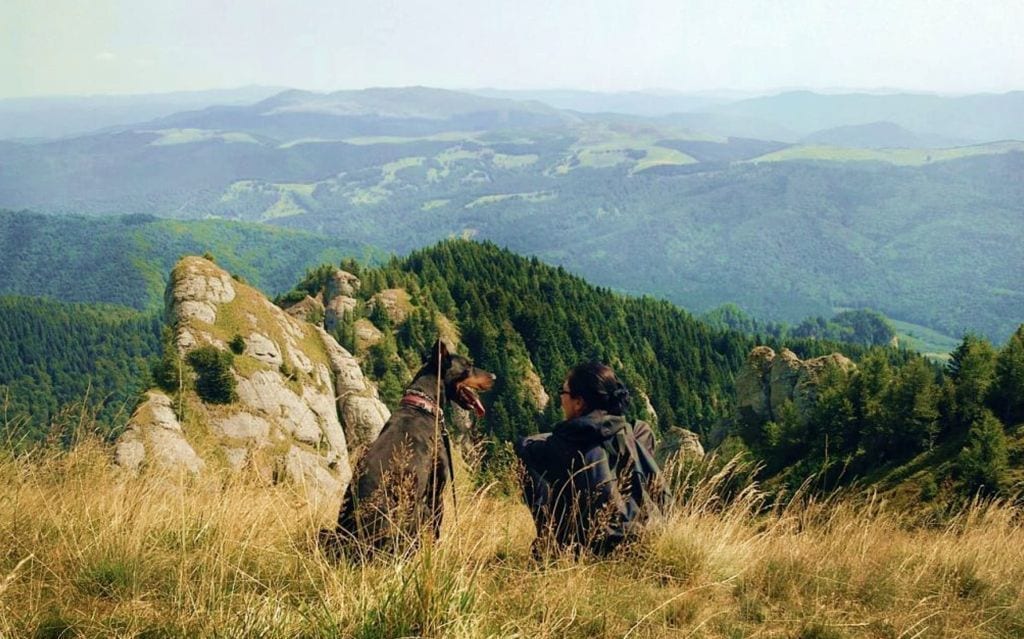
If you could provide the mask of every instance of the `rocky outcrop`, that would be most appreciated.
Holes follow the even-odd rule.
[[[324,293],[324,299],[329,301],[339,296],[351,297],[355,297],[361,286],[360,280],[354,274],[338,269],[328,281]]]
[[[408,292],[403,289],[385,289],[374,295],[370,298],[369,305],[372,307],[382,307],[392,325],[396,326],[404,322],[412,308]]]
[[[372,346],[380,342],[383,338],[383,333],[371,322],[365,318],[361,318],[355,322],[355,327],[356,347],[358,352],[364,352]]]
[[[736,379],[737,408],[740,417],[745,423],[758,425],[778,418],[781,407],[787,401],[793,402],[800,414],[806,414],[813,406],[822,374],[831,365],[848,372],[856,368],[855,364],[842,354],[837,353],[801,361],[792,351],[785,349],[778,353],[766,346],[758,346],[752,350]]]
[[[361,286],[360,280],[354,274],[341,270],[336,270],[327,283],[323,292],[324,308],[324,326],[327,331],[333,331],[345,313],[351,313],[355,310],[358,303],[356,296]]]
[[[134,415],[116,447],[116,462],[133,470],[149,464],[196,473],[220,466],[235,470],[250,468],[269,481],[285,481],[302,488],[311,500],[337,504],[351,477],[349,447],[375,439],[389,413],[377,396],[376,388],[364,378],[356,360],[322,329],[294,317],[274,305],[258,291],[234,281],[211,261],[187,256],[174,268],[166,295],[166,316],[175,333],[175,344],[184,361],[191,350],[208,344],[227,353],[229,343],[242,353],[233,355],[231,375],[235,381],[237,400],[228,404],[206,404],[188,385],[174,401],[164,392],[151,391]],[[175,408],[183,405],[187,418],[184,429]]]
[[[386,422],[390,417],[390,412],[380,400],[376,386],[366,380],[357,360],[324,331],[320,328],[319,332],[326,346],[326,351],[335,375],[335,392],[343,423],[347,425],[346,431],[350,448],[365,445],[375,440]]]
[[[326,305],[324,313],[324,326],[326,330],[333,331],[346,313],[353,313],[357,307],[358,301],[356,298],[345,296],[336,296],[329,301]]]
[[[543,412],[550,401],[550,398],[543,386],[542,380],[530,361],[523,382],[523,386],[526,391],[528,399],[537,412]]]
[[[164,393],[157,391],[148,391],[145,399],[132,415],[127,429],[120,439],[115,451],[116,461],[121,466],[132,469],[138,469],[146,459],[148,452],[153,461],[160,466],[193,474],[197,474],[205,468],[205,464],[185,438],[183,430],[173,409],[171,399]]]
[[[315,323],[320,323],[324,320],[325,314],[325,307],[319,299],[307,295],[304,299],[288,307],[285,311],[291,316],[306,322]]]
[[[657,450],[657,457],[661,460],[666,460],[674,457],[679,459],[694,460],[704,459],[705,451],[697,434],[689,430],[679,427],[671,427],[665,435]]]
[[[658,423],[658,415],[648,395],[644,391],[637,389],[637,393],[643,406],[647,413],[647,421],[656,426]]]

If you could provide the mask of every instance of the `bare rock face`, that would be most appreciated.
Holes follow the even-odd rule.
[[[353,312],[357,305],[356,295],[361,286],[360,280],[354,274],[341,270],[336,270],[327,283],[323,292],[324,308],[324,327],[329,331],[333,331],[344,314]]]
[[[740,416],[747,423],[760,423],[771,419],[770,396],[768,385],[768,378],[775,356],[774,350],[766,346],[758,346],[753,349],[736,379],[737,408]]]
[[[343,270],[337,270],[332,277],[328,280],[324,296],[325,300],[328,302],[339,296],[343,296],[353,298],[359,290],[361,285],[360,280],[353,274]]]
[[[119,440],[115,449],[115,460],[120,466],[137,471],[147,459],[164,469],[177,470],[196,475],[205,468],[205,464],[185,438],[182,428],[173,409],[171,399],[163,392],[149,390],[144,401],[133,414],[126,431]]]
[[[350,447],[369,444],[376,439],[390,415],[390,411],[380,399],[376,387],[365,379],[357,360],[332,337],[323,330],[319,329],[335,379],[335,393]]]
[[[770,411],[771,415],[778,415],[782,402],[794,399],[794,392],[804,364],[791,350],[784,349],[773,359],[768,379]]]
[[[341,295],[331,298],[325,307],[324,316],[324,326],[326,330],[333,331],[337,326],[342,317],[347,313],[351,313],[355,311],[358,302],[357,298]]]
[[[533,406],[538,413],[544,411],[550,401],[550,397],[544,388],[542,381],[533,366],[531,361],[524,379],[524,387],[527,392],[527,396]]]
[[[279,309],[256,290],[232,280],[228,274],[208,260],[187,256],[173,269],[165,297],[167,318],[175,332],[175,343],[183,359],[193,349],[208,345],[227,351],[227,344],[241,337],[245,348],[232,359],[231,372],[236,384],[237,402],[215,405],[204,402],[189,385],[177,399],[153,390],[131,419],[116,448],[116,463],[134,470],[151,463],[195,473],[218,467],[234,470],[253,468],[258,476],[299,486],[312,503],[337,504],[350,479],[349,441],[365,443],[375,438],[389,413],[377,397],[375,388],[363,378],[357,362],[324,331]],[[175,410],[176,403],[185,404],[188,428],[183,430]]]
[[[383,333],[368,320],[364,318],[361,318],[355,322],[355,329],[357,348],[358,352],[363,352],[383,339]]]
[[[822,375],[827,368],[834,366],[848,373],[855,369],[856,365],[844,355],[837,353],[801,361],[791,350],[783,349],[778,355],[770,347],[758,346],[752,350],[736,379],[737,406],[740,418],[748,424],[760,425],[768,421],[778,419],[781,406],[788,401],[794,404],[799,413],[805,414],[813,407]]]
[[[385,289],[374,295],[370,300],[369,304],[372,306],[382,306],[392,324],[396,326],[404,322],[411,309],[411,305],[409,293],[403,289]]]
[[[658,415],[649,397],[645,392],[638,390],[637,393],[639,396],[641,401],[649,416],[647,421],[654,425],[658,424]]]
[[[177,325],[182,318],[194,319],[207,324],[215,324],[218,305],[232,302],[236,295],[233,281],[227,273],[217,268],[209,269],[204,265],[213,264],[200,258],[185,258],[177,265],[165,293],[165,318],[169,325]]]
[[[699,460],[704,458],[705,451],[697,434],[689,430],[679,427],[670,427],[657,451],[659,459],[663,460],[672,457],[691,460]]]
[[[306,322],[318,323],[322,321],[325,316],[325,308],[321,301],[308,295],[304,299],[288,307],[285,311],[291,316]]]

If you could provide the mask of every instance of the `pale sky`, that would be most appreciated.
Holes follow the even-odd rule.
[[[886,88],[953,93],[1024,90],[1024,0],[665,0],[636,2],[533,0],[437,0],[433,1],[355,0],[0,0],[0,97],[64,94],[146,93],[262,84],[323,91],[381,86],[423,85],[450,88],[633,90],[658,88],[685,91],[730,89],[756,91],[783,88]]]

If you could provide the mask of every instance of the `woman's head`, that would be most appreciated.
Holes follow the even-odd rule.
[[[597,361],[592,361],[578,365],[570,370],[560,392],[563,413],[566,419],[571,419],[595,410],[603,410],[614,415],[623,415],[629,400],[628,390],[619,380],[611,368]]]

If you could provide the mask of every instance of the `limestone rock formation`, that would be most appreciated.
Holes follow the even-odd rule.
[[[393,326],[397,326],[403,322],[412,308],[408,292],[403,289],[385,289],[371,297],[369,304],[371,306],[382,306]]]
[[[256,290],[239,283],[210,261],[187,256],[173,269],[166,295],[166,317],[175,333],[174,343],[184,361],[190,351],[209,344],[225,352],[241,338],[244,348],[232,358],[231,370],[238,400],[228,404],[212,404],[202,401],[189,384],[174,400],[162,391],[150,391],[116,446],[116,462],[133,470],[147,463],[197,473],[214,467],[251,468],[270,481],[287,481],[302,488],[313,502],[337,503],[351,476],[349,446],[372,441],[389,415],[372,384],[365,380],[356,360],[326,332],[281,310]],[[185,429],[175,407],[184,406]]]
[[[648,421],[653,425],[657,425],[658,421],[658,415],[648,395],[643,391],[638,389],[637,394],[648,415]]]
[[[365,318],[361,318],[355,322],[355,331],[357,348],[358,352],[363,352],[383,339],[383,333],[371,322]]]
[[[358,302],[356,298],[340,295],[331,299],[326,305],[324,313],[324,327],[329,331],[333,331],[337,326],[344,314],[354,312],[357,306]]]
[[[304,299],[288,307],[285,311],[291,316],[306,322],[319,323],[323,321],[325,314],[325,308],[319,299],[307,295]]]
[[[325,300],[329,301],[339,296],[354,297],[359,290],[361,285],[360,280],[353,274],[343,270],[336,270],[332,277],[328,280],[324,296]]]
[[[182,428],[172,407],[171,399],[165,394],[159,391],[149,391],[144,401],[132,415],[127,430],[121,437],[115,451],[116,461],[121,466],[132,469],[138,469],[144,461],[148,451],[154,462],[164,467],[196,474],[205,469],[205,464],[185,438]]]
[[[324,327],[329,331],[333,331],[344,314],[354,312],[358,302],[355,297],[361,286],[360,280],[353,274],[340,269],[335,271],[331,278],[329,279],[323,292],[324,310]]]
[[[368,444],[375,440],[386,422],[390,417],[390,412],[380,400],[376,386],[365,379],[357,360],[322,329],[318,329],[335,375],[335,393],[341,414],[343,423],[347,426],[346,431],[350,448]]]
[[[678,457],[683,459],[696,460],[704,459],[705,451],[697,434],[684,428],[674,426],[669,429],[657,449],[657,456],[661,461],[673,457]]]
[[[737,408],[741,419],[748,424],[761,424],[778,418],[780,409],[786,401],[791,401],[801,414],[806,414],[813,406],[821,376],[828,366],[836,366],[848,372],[856,368],[855,364],[842,354],[837,353],[801,361],[792,351],[785,349],[778,353],[766,346],[758,346],[752,350],[736,379]]]
[[[543,412],[550,401],[550,397],[544,388],[542,381],[531,362],[528,366],[524,380],[524,387],[527,392],[527,396],[533,406],[537,412]]]

